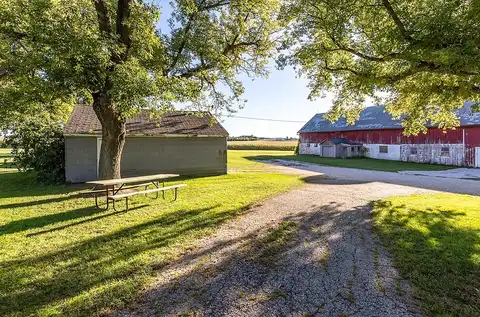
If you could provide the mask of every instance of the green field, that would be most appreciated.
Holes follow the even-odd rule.
[[[426,171],[445,170],[455,168],[455,166],[436,165],[396,161],[365,158],[349,158],[347,159],[323,157],[315,155],[296,155],[291,152],[286,154],[280,153],[266,153],[254,156],[250,155],[246,157],[253,160],[273,160],[278,159],[285,160],[298,161],[322,165],[339,167],[356,168],[360,169],[373,170],[394,172],[406,170],[419,171]]]
[[[0,148],[0,173],[2,173],[13,172],[17,170],[12,168],[13,157],[11,153],[11,149],[7,148]]]
[[[11,157],[12,156],[11,151],[11,149],[7,148],[0,148],[0,158],[9,157]]]
[[[171,192],[166,201],[136,196],[128,212],[100,211],[93,209],[93,199],[81,196],[87,189],[81,186],[43,186],[34,183],[34,177],[18,172],[7,173],[0,171],[0,266],[0,316],[86,316],[103,314],[133,301],[158,272],[164,266],[195,246],[199,238],[209,234],[224,221],[248,211],[251,205],[301,184],[301,180],[296,176],[276,174],[262,170],[263,164],[244,159],[246,155],[255,156],[256,152],[230,151],[229,156],[230,167],[239,170],[248,168],[248,172],[237,171],[224,176],[182,179],[189,186],[180,190],[178,202],[171,202]]]
[[[265,140],[259,140],[255,141],[228,141],[228,150],[266,150],[287,151],[293,151],[297,145],[298,140],[287,140],[283,141]]]
[[[375,202],[373,206],[374,226],[382,241],[393,255],[396,265],[399,269],[402,276],[407,278],[413,284],[416,298],[420,299],[423,312],[426,316],[441,316],[476,317],[480,315],[480,197],[463,195],[447,194],[438,195],[419,195],[403,197],[395,197]]]

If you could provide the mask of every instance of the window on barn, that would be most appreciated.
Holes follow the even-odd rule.
[[[416,147],[412,147],[410,150],[410,154],[415,155],[419,152],[418,151]]]
[[[314,143],[316,144],[313,146],[318,147],[318,143]]]
[[[441,156],[450,156],[450,154],[449,147],[442,147],[441,150]]]
[[[310,143],[307,143],[307,147],[310,147]]]
[[[380,147],[379,145],[379,153],[388,153],[388,146],[381,145]]]

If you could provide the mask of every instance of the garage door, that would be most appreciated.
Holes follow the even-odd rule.
[[[334,147],[332,146],[322,146],[322,156],[327,157],[334,157]]]

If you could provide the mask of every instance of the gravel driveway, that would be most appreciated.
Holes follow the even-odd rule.
[[[117,316],[419,316],[418,310],[407,282],[401,279],[392,265],[390,257],[371,232],[368,202],[386,196],[431,192],[432,184],[415,188],[411,183],[400,185],[375,179],[360,181],[351,175],[358,170],[350,170],[340,179],[328,179],[320,174],[331,175],[332,171],[320,170],[316,167],[297,166],[293,167],[276,167],[284,172],[302,174],[308,182],[305,186],[268,200],[255,207],[245,214],[221,226],[215,234],[201,240],[199,248],[185,255],[178,261],[163,269],[154,287],[147,290],[143,300],[127,310],[116,312]]]
[[[364,183],[376,182],[380,182],[388,184],[393,184],[425,189],[455,193],[475,195],[480,195],[480,181],[454,178],[443,178],[439,177],[405,174],[400,173],[366,170],[347,168],[325,166],[316,164],[283,160],[276,160],[271,164],[281,167],[292,167],[289,169],[282,169],[286,172],[302,173],[302,171],[306,173],[313,173],[330,177]]]

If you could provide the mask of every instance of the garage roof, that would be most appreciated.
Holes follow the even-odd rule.
[[[141,110],[126,122],[127,135],[132,136],[156,136],[175,135],[198,136],[204,136],[227,137],[228,133],[223,127],[210,113],[204,112],[198,112],[176,111],[166,113],[160,119],[151,117],[151,111],[147,110]],[[64,129],[64,135],[102,135],[101,125],[91,105],[76,105],[74,110]]]
[[[372,106],[364,109],[360,114],[359,120],[353,125],[348,125],[345,118],[343,117],[333,123],[330,121],[324,118],[324,113],[317,114],[304,125],[298,133],[315,132],[335,132],[340,131],[363,130],[390,129],[402,129],[401,120],[396,120],[386,111],[384,106]],[[464,106],[457,111],[457,115],[460,121],[460,126],[467,126],[480,125],[480,112],[471,112],[471,106],[475,103],[471,102],[465,102]]]

